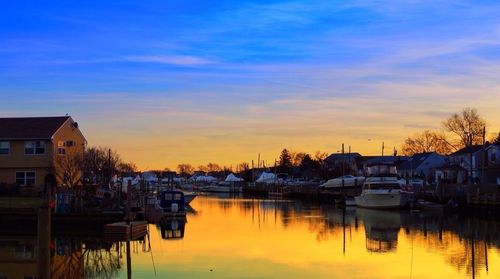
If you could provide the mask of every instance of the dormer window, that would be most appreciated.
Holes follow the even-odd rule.
[[[6,155],[10,154],[10,142],[6,141],[0,141],[0,155]]]
[[[45,154],[45,142],[43,141],[26,141],[25,144],[25,155],[41,155]]]

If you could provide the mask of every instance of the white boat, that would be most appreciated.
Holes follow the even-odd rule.
[[[392,165],[382,164],[374,165],[367,168],[367,177],[363,185],[361,195],[355,197],[356,206],[365,208],[384,209],[401,208],[407,205],[410,197],[410,193],[403,191],[399,181],[398,182],[396,167]]]
[[[238,193],[242,192],[242,187],[238,186],[233,183],[225,182],[221,182],[217,184],[213,184],[206,186],[205,186],[200,189],[204,192],[221,193]]]
[[[332,179],[331,179],[326,182],[319,187],[328,188],[343,188],[341,187],[348,188],[352,188],[357,186],[361,186],[365,180],[365,177],[359,176],[361,177],[357,177],[350,175],[347,175]]]

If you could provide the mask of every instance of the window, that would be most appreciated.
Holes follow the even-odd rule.
[[[0,155],[8,155],[10,152],[10,142],[6,141],[0,141]]]
[[[16,184],[17,184],[21,186],[31,186],[35,184],[35,181],[36,175],[34,171],[24,171],[20,172],[16,172]]]
[[[28,155],[40,155],[45,154],[45,142],[41,141],[26,141],[25,144],[25,154]]]
[[[66,142],[62,141],[58,141],[58,145],[57,154],[62,155],[66,154]]]

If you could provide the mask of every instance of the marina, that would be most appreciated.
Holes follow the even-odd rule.
[[[397,1],[251,0],[229,1],[98,1],[7,1],[0,10],[0,203],[0,279],[112,279],[119,278],[342,279],[500,279],[500,78],[500,1]]]

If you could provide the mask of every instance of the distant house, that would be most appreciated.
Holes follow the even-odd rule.
[[[325,161],[329,169],[333,170],[337,170],[342,169],[342,166],[344,166],[346,170],[349,170],[353,172],[357,172],[358,170],[358,163],[362,156],[361,154],[354,152],[356,153],[334,153],[330,154],[326,159],[325,157]]]
[[[466,171],[466,177],[471,177],[476,178],[478,177],[479,163],[481,160],[482,154],[481,156],[481,151],[483,151],[483,145],[472,145],[474,146],[465,147],[449,155],[449,164],[452,166],[456,166],[460,167]]]
[[[500,185],[500,145],[493,144],[491,145],[485,146],[484,151],[485,152],[481,152],[482,156],[480,156],[479,161],[480,168],[479,169],[479,176],[481,181],[484,181],[484,183]]]
[[[486,154],[487,154],[487,158],[486,165],[490,167],[496,167],[500,166],[500,145],[498,145],[492,144],[485,148]]]
[[[429,152],[425,153],[419,153],[412,156],[407,160],[398,166],[398,174],[403,177],[409,177],[407,178],[418,177],[424,178],[434,177],[434,173],[436,169],[443,166],[446,162],[446,156],[441,155],[435,152]]]
[[[394,164],[397,168],[409,159],[409,157],[405,156],[364,156],[361,161],[360,164],[362,165],[362,169],[365,169],[367,166],[377,164]]]
[[[475,184],[500,184],[500,145],[476,145],[463,148],[454,153],[449,156],[449,163],[443,167],[442,174],[437,175],[438,178],[446,178],[455,177],[457,178],[452,180],[459,184],[464,183],[471,183],[470,177],[472,177],[472,182]]]
[[[0,118],[0,184],[17,186],[21,188],[31,187],[41,189],[47,184],[56,185],[61,185],[63,182],[61,178],[65,176],[64,170],[56,166],[60,159],[71,154],[83,154],[86,145],[86,141],[76,122],[69,116],[63,116],[59,117],[37,117],[15,118]]]

